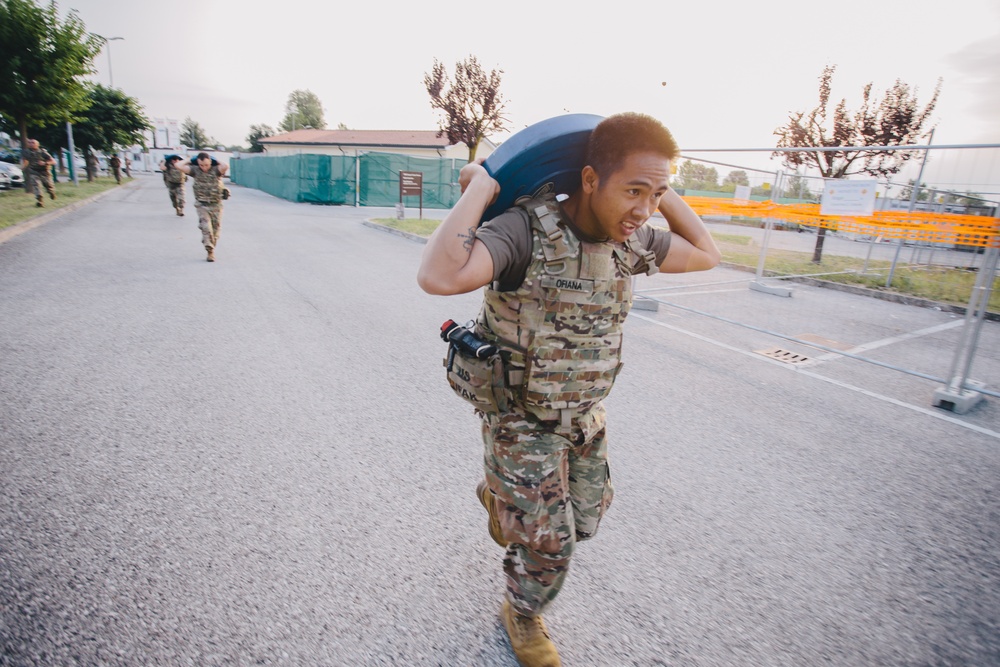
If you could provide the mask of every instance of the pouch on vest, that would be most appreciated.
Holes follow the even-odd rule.
[[[456,325],[450,320],[442,326],[442,338],[449,342],[448,351],[443,361],[448,382],[455,394],[472,405],[477,410],[486,414],[504,412],[508,407],[504,391],[503,374],[503,364],[497,348],[480,340],[468,329]],[[470,336],[473,343],[469,344]]]

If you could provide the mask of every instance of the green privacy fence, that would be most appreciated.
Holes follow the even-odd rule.
[[[289,201],[328,204],[360,205],[390,207],[399,202],[399,171],[413,171],[423,173],[423,207],[450,209],[459,197],[458,173],[464,162],[453,159],[423,158],[398,154],[372,152],[358,156],[309,154],[245,157],[231,160],[229,174],[233,183],[260,190]],[[404,197],[406,207],[417,207],[420,203],[419,196]]]

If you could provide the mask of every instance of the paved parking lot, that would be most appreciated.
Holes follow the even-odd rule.
[[[473,492],[482,461],[476,420],[443,381],[440,322],[474,317],[480,296],[430,297],[414,284],[421,244],[361,224],[392,211],[297,205],[237,186],[225,210],[217,263],[205,263],[193,214],[175,217],[161,181],[146,176],[90,205],[0,244],[0,665],[516,665],[496,615],[502,588],[500,558]],[[598,536],[580,548],[567,584],[547,620],[567,666],[1000,665],[1000,400],[990,397],[965,416],[930,407],[936,382],[788,340],[810,341],[929,376],[946,376],[961,329],[961,316],[802,285],[785,299],[747,289],[751,274],[720,268],[703,274],[652,277],[638,283],[659,310],[635,310],[626,325],[625,368],[608,403],[615,499]],[[1000,323],[985,323],[971,377],[1000,387]],[[773,347],[801,357],[794,364],[776,360]]]

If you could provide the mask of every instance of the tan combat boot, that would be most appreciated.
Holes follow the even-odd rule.
[[[184,213],[182,208],[178,207],[175,208],[176,214],[178,216],[184,216]]]
[[[215,262],[214,249],[209,247],[208,249],[207,247],[207,261],[210,262]]]
[[[36,207],[44,207],[44,202],[42,198],[38,196],[36,203]]]
[[[507,540],[503,537],[502,531],[496,509],[496,500],[494,494],[489,488],[485,480],[481,480],[476,487],[477,496],[488,513],[488,530],[491,537],[498,545],[505,548],[508,544]]]
[[[509,636],[512,648],[519,662],[522,667],[561,667],[561,662],[556,648],[549,636],[547,629],[541,616],[528,617],[517,612],[510,604],[508,600],[504,599],[500,615]]]

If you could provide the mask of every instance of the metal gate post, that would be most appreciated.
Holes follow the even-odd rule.
[[[1000,246],[995,244],[988,249],[971,294],[965,317],[965,321],[948,376],[949,384],[934,391],[932,406],[950,410],[960,414],[966,414],[985,397],[976,389],[984,389],[983,383],[967,379],[976,353],[980,333],[985,317],[1000,255]]]
[[[755,280],[748,284],[750,289],[768,294],[785,297],[791,297],[793,291],[786,287],[779,287],[767,285],[761,281],[763,273],[770,235],[773,227],[773,218],[768,216],[765,221],[765,229],[760,252]],[[772,190],[771,199],[776,205],[781,191],[783,171],[779,170],[775,174],[775,185]]]

